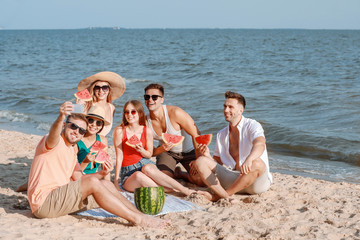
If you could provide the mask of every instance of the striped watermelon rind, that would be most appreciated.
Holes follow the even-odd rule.
[[[204,134],[206,135],[202,135],[195,137],[195,142],[198,144],[210,145],[210,144],[212,140],[213,135],[211,134]]]
[[[99,150],[95,159],[95,162],[98,163],[102,164],[106,162],[105,161],[109,158],[111,157],[104,151],[103,150]]]
[[[137,143],[138,144],[142,144],[138,137],[134,134],[131,138],[126,141],[125,144],[126,144],[131,147],[136,148]]]
[[[134,192],[134,201],[137,208],[137,209],[146,214],[151,215],[155,215],[161,212],[165,202],[165,195],[164,188],[160,186],[161,187],[144,187],[136,188]]]
[[[176,146],[180,144],[184,141],[184,136],[173,135],[171,134],[166,133],[162,133],[162,138],[165,143],[173,143],[173,146]]]

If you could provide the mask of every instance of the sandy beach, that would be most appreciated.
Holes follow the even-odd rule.
[[[337,183],[296,176],[273,173],[274,182],[270,190],[262,194],[253,196],[241,195],[234,195],[240,202],[234,206],[225,201],[209,202],[200,197],[186,198],[204,208],[207,211],[196,210],[180,213],[171,213],[161,217],[172,221],[172,226],[164,229],[146,229],[136,226],[132,226],[122,218],[109,218],[105,219],[93,218],[70,215],[54,219],[36,219],[32,214],[28,205],[26,193],[16,193],[16,188],[26,181],[33,157],[36,145],[42,136],[32,135],[11,131],[0,130],[0,239],[360,239],[360,184]],[[114,149],[110,146],[110,154],[115,161]]]

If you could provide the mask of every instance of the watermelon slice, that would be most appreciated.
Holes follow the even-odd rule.
[[[204,134],[206,135],[201,135],[197,137],[195,137],[195,142],[198,144],[203,144],[209,146],[209,144],[210,144],[212,140],[212,136],[214,135],[211,134]]]
[[[182,143],[184,139],[184,136],[173,135],[171,134],[166,133],[162,133],[162,138],[165,143],[173,143],[174,146],[176,146]]]
[[[107,146],[99,141],[97,140],[92,146],[90,150],[92,152],[98,152],[100,150],[106,150]]]
[[[141,142],[135,134],[124,143],[131,147],[135,148],[137,144],[142,144]]]
[[[89,89],[85,89],[83,90],[78,92],[73,95],[78,99],[80,99],[84,101],[91,101],[92,99],[92,97],[89,91],[87,90]]]
[[[105,163],[106,160],[110,158],[110,157],[105,151],[101,150],[99,150],[95,159],[95,162],[102,164]]]

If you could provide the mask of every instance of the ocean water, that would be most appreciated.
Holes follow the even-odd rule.
[[[244,116],[258,120],[264,127],[267,140],[271,171],[311,177],[333,181],[360,182],[360,31],[312,30],[192,29],[82,29],[78,30],[0,30],[0,128],[36,134],[45,134],[57,116],[59,107],[66,100],[73,100],[77,84],[81,79],[101,71],[114,71],[125,78],[127,89],[124,95],[114,102],[117,109],[115,116],[115,125],[120,123],[123,104],[130,99],[142,99],[144,86],[157,81],[165,86],[165,103],[181,107],[192,116],[202,133],[215,133],[226,126],[222,111],[225,91],[230,90],[242,93],[248,101]],[[214,139],[210,147],[214,150]]]

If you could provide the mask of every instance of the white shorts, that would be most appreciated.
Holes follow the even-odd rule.
[[[237,171],[229,169],[222,165],[218,164],[217,165],[215,171],[215,175],[216,175],[221,185],[224,189],[228,189],[236,180],[241,174],[240,171]],[[258,194],[259,194],[266,191],[270,188],[271,183],[267,175],[267,172],[264,172],[263,174],[256,179],[254,183],[236,193]]]

